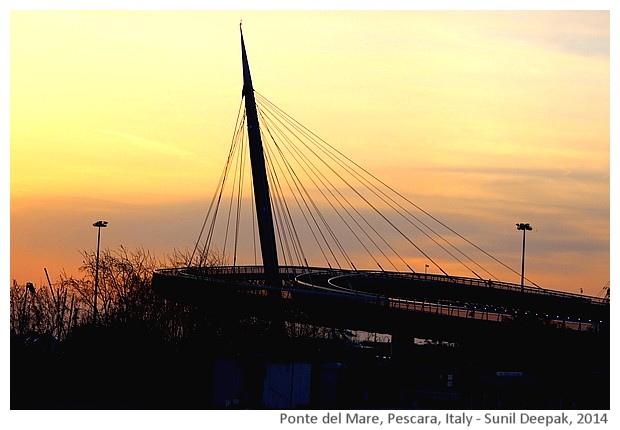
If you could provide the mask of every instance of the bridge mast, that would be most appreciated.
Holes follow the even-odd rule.
[[[240,23],[243,75],[244,81],[242,94],[245,98],[245,104],[247,123],[254,195],[257,212],[257,217],[262,257],[267,283],[274,286],[279,286],[279,277],[278,262],[271,203],[262,143],[253,88],[249,66],[247,58],[243,36]]]

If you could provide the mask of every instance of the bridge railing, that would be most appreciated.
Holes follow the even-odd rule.
[[[519,317],[519,312],[502,310],[494,308],[470,306],[461,306],[449,304],[407,300],[395,298],[389,298],[386,302],[391,308],[409,311],[438,314],[454,317],[502,322],[511,321]],[[546,316],[545,319],[550,322],[561,328],[584,331],[607,325],[604,321],[585,320],[562,318]]]
[[[375,306],[379,305],[390,309],[414,312],[429,313],[461,318],[469,318],[501,322],[509,321],[518,316],[517,312],[493,308],[484,308],[452,304],[429,302],[387,297],[376,294],[366,293],[353,290],[340,289],[336,290],[325,288],[296,279],[296,283],[309,288],[305,289],[295,288],[293,283],[289,283],[288,287],[280,288],[267,285],[257,285],[253,283],[239,281],[234,284],[247,293],[266,296],[278,291],[285,300],[293,299],[294,295],[319,298],[323,297],[328,298],[340,297],[344,299],[353,299],[356,303]],[[168,276],[178,276],[195,279],[202,279],[206,276],[215,276],[211,281],[225,285],[229,283],[223,279],[218,279],[217,275],[264,275],[264,270],[258,266],[243,266],[231,267],[222,266],[200,269],[209,269],[196,271],[185,268],[173,268],[161,269],[156,272]],[[582,331],[595,329],[608,324],[602,321],[583,321],[548,317],[549,321],[562,328]],[[316,275],[332,275],[339,270],[325,270],[324,268],[287,267],[281,268],[281,272],[291,276],[308,275],[312,273]],[[357,272],[341,270],[341,276]]]
[[[265,276],[264,266],[193,266],[191,267],[179,267],[159,269],[155,272],[165,274],[180,274],[194,276],[207,276],[230,275],[246,275]],[[288,277],[294,277],[299,274],[311,272],[317,272],[324,271],[325,268],[297,266],[279,266],[279,273]]]
[[[371,305],[379,305],[396,310],[437,314],[453,317],[502,322],[512,321],[520,315],[518,311],[486,307],[468,306],[452,304],[429,302],[387,297],[353,290],[339,289],[337,294],[343,294],[352,297],[358,302]],[[607,324],[603,321],[585,320],[573,320],[566,318],[546,316],[545,319],[559,328],[583,331],[596,329]],[[322,289],[303,292],[305,294],[334,294],[333,290]],[[526,312],[521,312],[526,316]]]
[[[360,276],[364,277],[379,276],[385,278],[415,280],[439,283],[450,283],[476,287],[497,289],[529,294],[549,296],[561,298],[568,298],[586,302],[597,305],[609,305],[609,300],[604,298],[589,296],[566,292],[526,286],[521,287],[519,284],[516,284],[493,280],[485,280],[474,278],[441,275],[400,272],[361,271],[359,272],[350,272],[350,276]]]
[[[533,287],[525,285],[522,287],[518,284],[509,283],[501,281],[432,274],[380,271],[360,271],[344,269],[329,269],[316,267],[294,266],[279,266],[279,273],[290,280],[294,279],[298,275],[312,273],[339,276],[347,275],[352,276],[378,276],[399,279],[406,279],[439,283],[449,282],[455,284],[520,292],[531,294],[573,299],[597,305],[609,305],[609,299],[566,292]],[[204,276],[240,275],[245,276],[264,276],[264,266],[209,266],[207,267],[190,267],[159,269],[158,273],[175,273],[199,277]]]

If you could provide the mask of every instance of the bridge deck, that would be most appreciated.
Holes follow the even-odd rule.
[[[384,272],[352,271],[316,268],[280,267],[283,284],[282,288],[265,285],[262,267],[253,266],[235,267],[227,267],[159,269],[153,276],[153,287],[161,296],[174,300],[210,308],[214,311],[247,313],[267,318],[277,312],[290,321],[339,326],[353,329],[389,332],[415,325],[417,330],[425,326],[428,334],[445,326],[447,321],[458,322],[450,325],[455,337],[459,337],[462,330],[488,330],[502,322],[509,323],[519,318],[530,317],[547,322],[549,327],[591,331],[609,327],[609,300],[529,287],[521,291],[520,285],[446,276]],[[279,300],[273,300],[275,294]]]

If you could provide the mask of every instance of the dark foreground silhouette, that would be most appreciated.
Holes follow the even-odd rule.
[[[345,336],[292,338],[264,329],[238,330],[234,335],[220,327],[210,326],[177,343],[166,342],[142,323],[95,327],[87,325],[76,328],[64,342],[58,343],[49,335],[10,335],[11,409],[215,409],[234,408],[257,409],[370,409],[393,408],[420,409],[609,409],[609,335],[602,333],[567,333],[522,337],[517,327],[502,338],[479,340],[468,345],[433,343],[419,344],[409,343],[396,349],[391,343],[355,342]]]

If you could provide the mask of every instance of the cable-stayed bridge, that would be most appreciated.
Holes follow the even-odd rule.
[[[522,275],[407,198],[309,130],[254,90],[242,34],[243,95],[229,153],[194,249],[185,267],[158,270],[153,277],[153,287],[162,296],[222,313],[361,330],[459,341],[482,331],[499,332],[521,318],[543,321],[545,330],[592,332],[607,331],[609,326],[609,295],[594,297],[544,289],[526,277],[527,285],[504,282],[499,278],[507,275]]]

